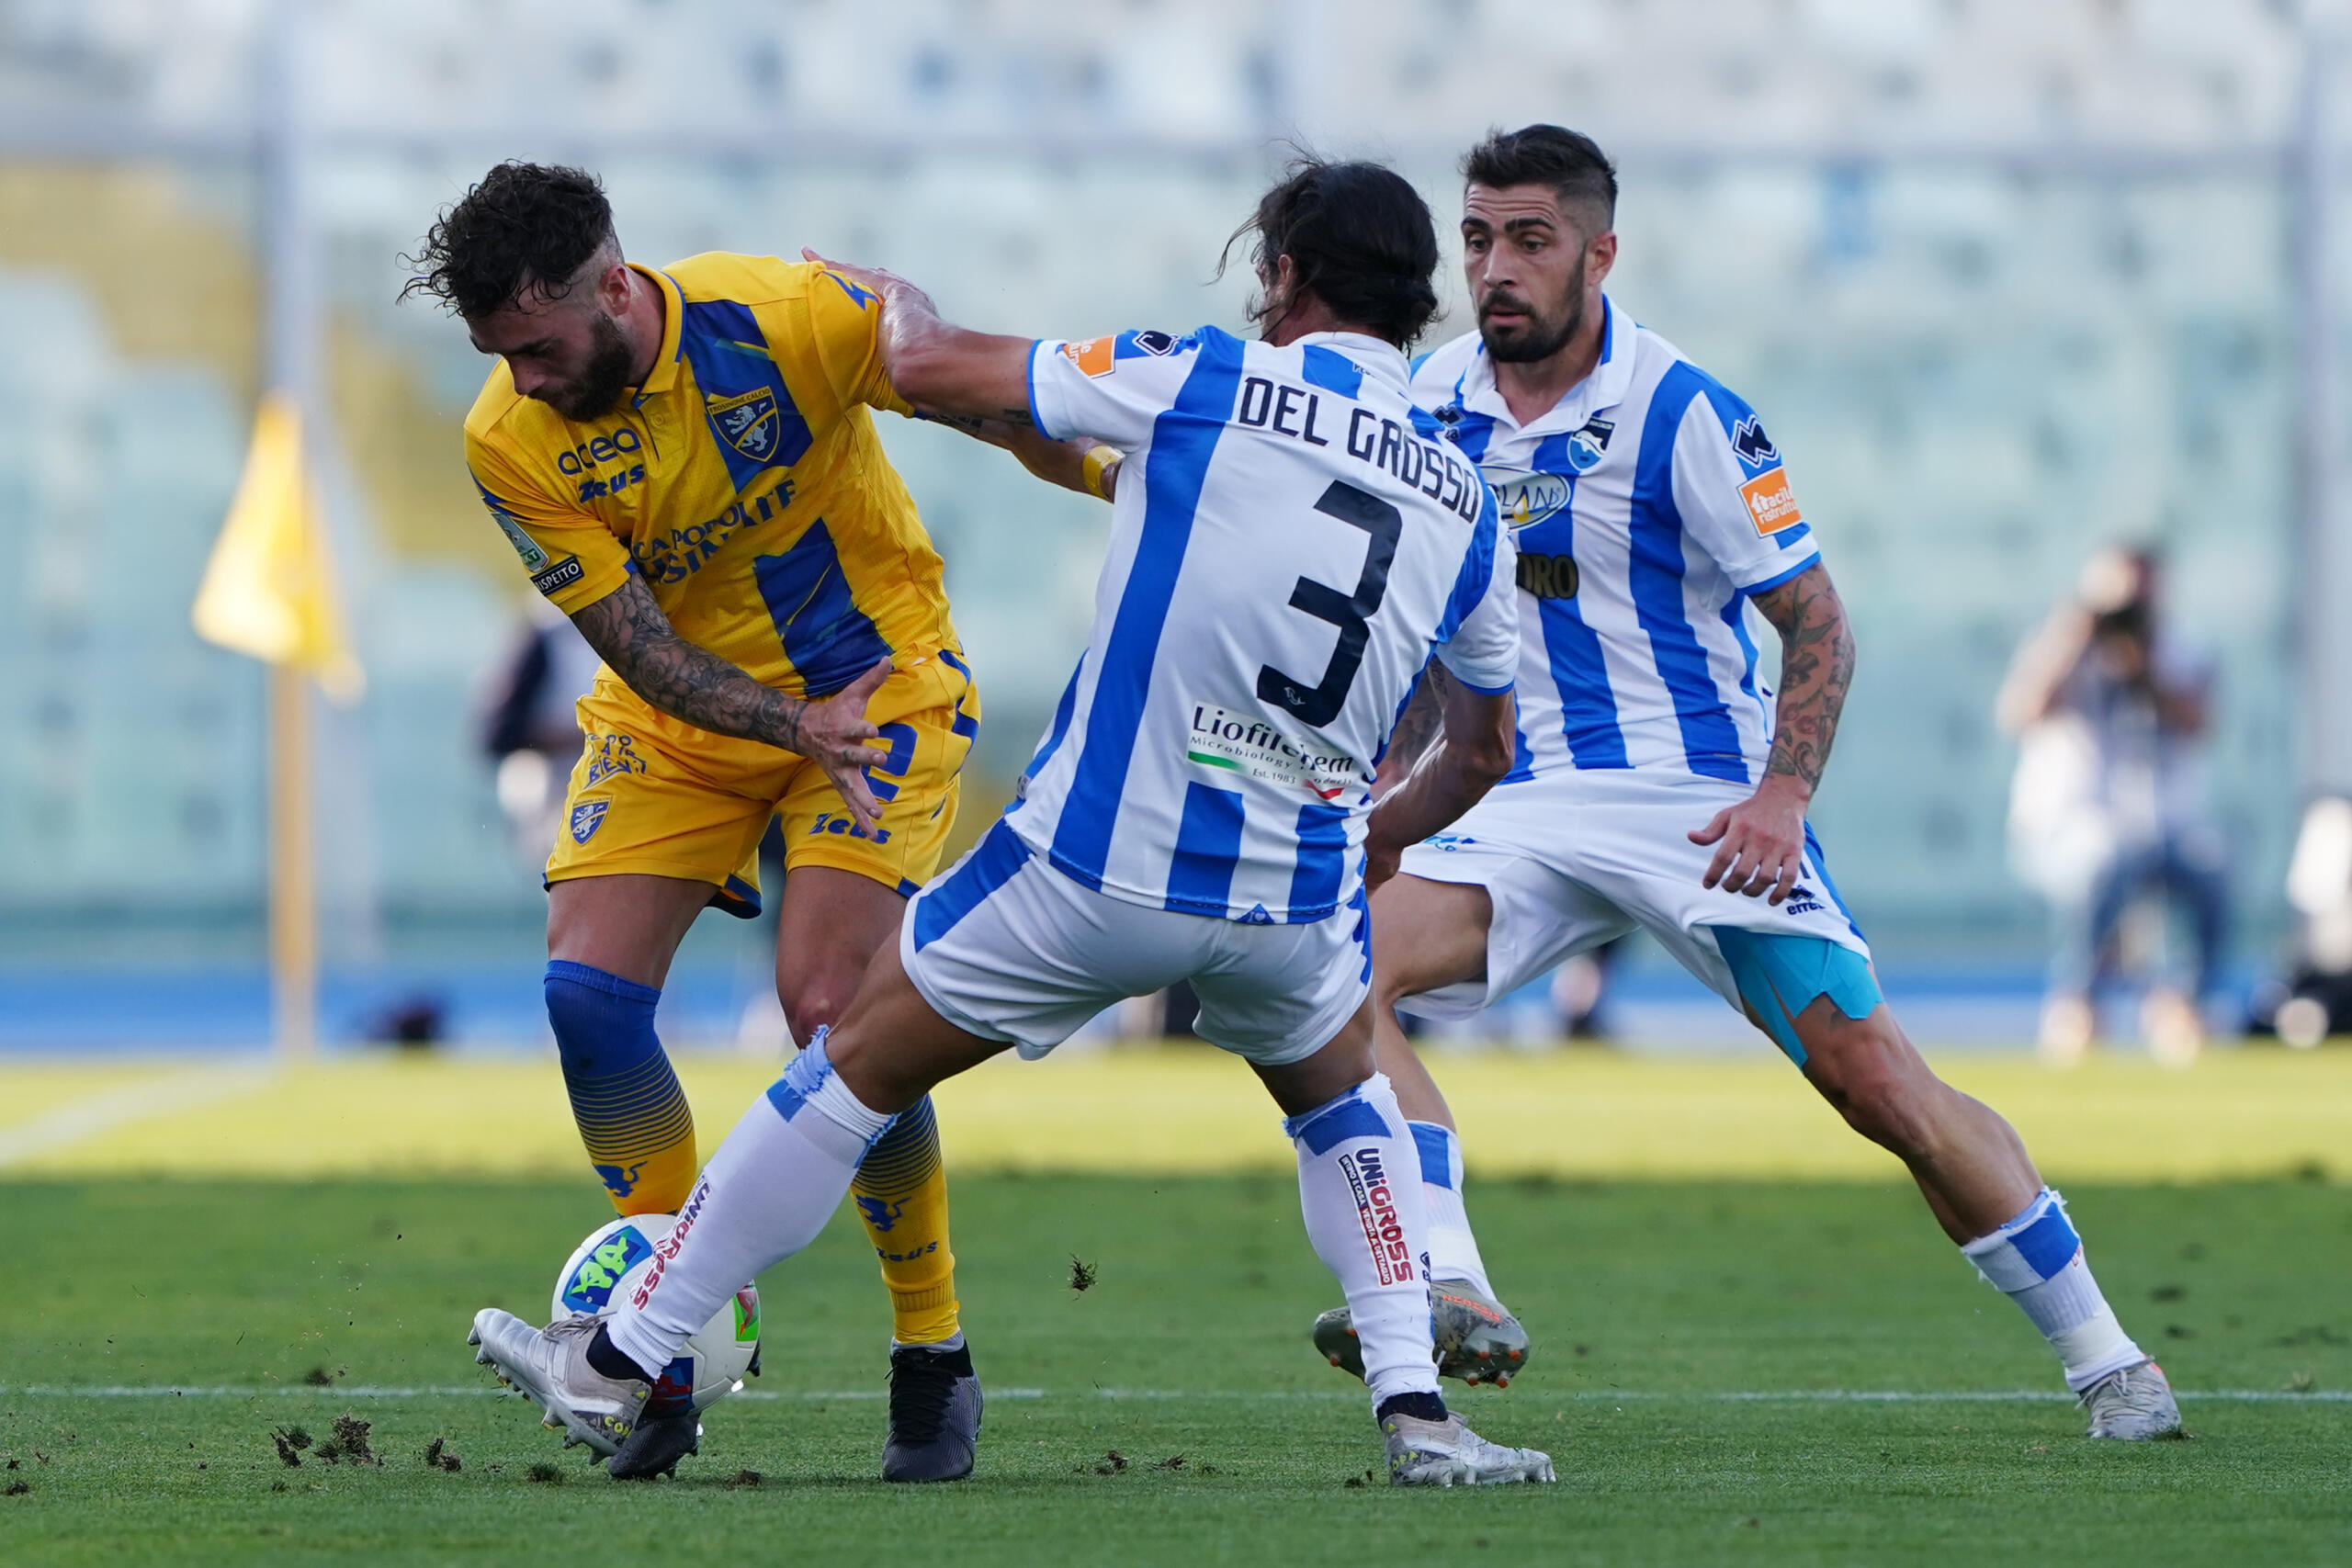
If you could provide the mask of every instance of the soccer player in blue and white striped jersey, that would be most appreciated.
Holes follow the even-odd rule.
[[[1148,331],[1071,343],[987,336],[946,325],[902,279],[842,269],[884,299],[883,351],[892,387],[926,412],[1031,424],[1057,441],[1092,435],[1117,459],[1113,533],[1089,644],[1013,806],[959,866],[921,892],[831,1036],[814,1041],[713,1156],[649,1282],[609,1320],[531,1328],[495,1310],[475,1319],[481,1351],[585,1441],[625,1438],[639,1387],[743,1280],[811,1242],[836,1210],[866,1149],[935,1083],[1009,1048],[1041,1056],[1115,1000],[1189,980],[1202,1000],[1197,1032],[1248,1061],[1288,1116],[1309,1238],[1347,1294],[1393,1482],[1416,1485],[1551,1480],[1544,1454],[1485,1442],[1438,1395],[1415,1147],[1387,1082],[1374,1071],[1366,897],[1408,846],[1447,825],[1508,770],[1519,639],[1512,550],[1491,496],[1470,461],[1416,430],[1405,348],[1435,311],[1436,231],[1410,185],[1377,164],[1306,163],[1267,195],[1256,213],[1259,343],[1205,327],[1182,337]],[[1447,735],[1374,805],[1371,787],[1397,716],[1430,661],[1448,670]]]
[[[1540,124],[1491,137],[1464,158],[1464,264],[1478,328],[1424,356],[1413,384],[1430,428],[1482,469],[1517,540],[1521,634],[1514,766],[1504,781],[1443,834],[1414,847],[1373,901],[1381,1063],[1415,1128],[1432,1223],[1432,1275],[1446,1371],[1472,1381],[1505,1381],[1525,1357],[1525,1335],[1494,1298],[1461,1201],[1462,1152],[1446,1104],[1397,1028],[1394,1009],[1437,1018],[1464,1016],[1572,957],[1640,927],[1763,1030],[1856,1130],[1905,1160],[1938,1222],[1983,1276],[2014,1298],[2055,1349],[2098,1437],[2150,1438],[2179,1426],[2164,1373],[2122,1330],[2092,1279],[2074,1228],[2005,1120],[1932,1075],[1882,1000],[1864,939],[1838,897],[1807,819],[1855,662],[1847,620],[1776,448],[1750,407],[1602,292],[1616,254],[1614,168],[1589,138]],[[1431,734],[1443,671],[1398,731],[1400,752]],[[1342,1365],[1352,1360],[1344,1310],[1317,1322],[1317,1345]],[[1758,659],[1758,616],[1781,638],[1778,697]]]

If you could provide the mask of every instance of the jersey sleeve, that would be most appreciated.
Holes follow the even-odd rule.
[[[1520,650],[1519,600],[1517,590],[1517,548],[1511,535],[1500,527],[1497,504],[1488,491],[1439,633],[1438,656],[1456,680],[1483,694],[1497,694],[1514,686]]]
[[[1200,332],[1182,338],[1159,331],[1129,331],[1084,342],[1040,341],[1032,345],[1028,376],[1030,413],[1036,429],[1058,441],[1087,434],[1129,453],[1147,445],[1158,417],[1174,404],[1203,345]]]
[[[883,310],[878,297],[836,272],[811,266],[807,299],[811,344],[827,383],[843,411],[861,404],[905,415],[913,412],[890,383],[880,351],[879,330]]]
[[[1817,545],[1795,502],[1782,460],[1752,410],[1736,396],[1711,383],[1690,403],[1672,452],[1672,495],[1685,528],[1737,587],[1751,596],[1779,586],[1820,561]]]
[[[566,505],[526,479],[519,467],[499,444],[468,431],[467,462],[482,501],[539,592],[568,615],[605,599],[620,587],[630,568],[630,558],[624,544],[596,516]]]

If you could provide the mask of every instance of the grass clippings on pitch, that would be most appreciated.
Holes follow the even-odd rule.
[[[2319,1181],[2071,1190],[2073,1211],[2112,1301],[2186,1391],[2190,1443],[2088,1444],[2042,1348],[2007,1303],[1967,1273],[1906,1190],[1886,1185],[1485,1181],[1469,1194],[1498,1281],[1536,1336],[1536,1357],[1509,1392],[1448,1390],[1488,1436],[1552,1450],[1559,1485],[1433,1495],[1388,1489],[1365,1400],[1312,1353],[1306,1329],[1332,1290],[1306,1245],[1285,1179],[969,1179],[956,1187],[956,1243],[968,1328],[990,1400],[974,1481],[907,1489],[876,1483],[888,1309],[854,1215],[764,1283],[765,1376],[707,1415],[703,1450],[671,1483],[614,1486],[471,1363],[463,1331],[481,1304],[539,1314],[560,1259],[604,1213],[593,1183],[15,1183],[9,1290],[0,1297],[0,1463],[22,1492],[0,1495],[0,1558],[10,1563],[739,1561],[1170,1563],[1476,1561],[1611,1563],[2185,1562],[2352,1561],[2352,1193]],[[320,1444],[352,1450],[352,1421],[385,1464],[317,1463]],[[1073,1253],[1100,1265],[1091,1291],[1069,1289]],[[349,1371],[326,1388],[303,1379],[316,1366]]]

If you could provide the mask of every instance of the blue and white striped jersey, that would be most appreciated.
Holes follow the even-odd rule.
[[[1431,652],[1468,685],[1492,693],[1510,687],[1520,656],[1512,547],[1475,466],[1416,430],[1406,356],[1373,337],[1318,333],[1279,349],[1206,327],[1181,339],[1151,331],[1032,348],[1029,380],[1034,423],[1057,439],[1089,434],[1125,452],[1090,641],[1006,819],[1014,832],[1069,877],[1129,903],[1263,924],[1316,921],[1361,900],[1361,848],[1374,769]]]
[[[1819,553],[1791,494],[1781,459],[1751,409],[1666,342],[1606,302],[1602,354],[1595,370],[1535,423],[1518,426],[1496,388],[1491,362],[1476,333],[1453,340],[1417,362],[1412,390],[1443,438],[1481,467],[1518,547],[1522,637],[1517,762],[1506,784],[1567,769],[1659,769],[1747,784],[1760,780],[1770,745],[1772,694],[1761,671],[1747,600],[1815,566]]]

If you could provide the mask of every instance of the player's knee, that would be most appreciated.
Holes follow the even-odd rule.
[[[854,973],[835,972],[829,966],[821,970],[777,974],[777,993],[792,1039],[805,1045],[820,1030],[836,1027],[855,993],[857,977]]]
[[[1906,1048],[1881,1037],[1878,1031],[1858,1028],[1843,1032],[1848,1037],[1826,1048],[1814,1047],[1805,1070],[1816,1088],[1855,1131],[1906,1160],[1925,1154],[1932,1142],[1935,1121],[1931,1100],[1939,1086]]]

